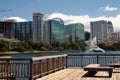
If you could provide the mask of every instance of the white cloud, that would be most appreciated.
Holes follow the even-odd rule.
[[[49,15],[48,15],[47,19],[52,19],[56,17],[60,18],[66,23],[64,24],[77,23],[81,23],[85,26],[85,30],[88,31],[90,31],[90,21],[94,21],[103,20],[111,21],[113,23],[114,31],[116,32],[120,31],[120,14],[116,15],[118,16],[112,17],[108,17],[102,16],[94,18],[92,18],[87,15],[82,15],[76,16],[72,15],[68,15],[56,12],[57,13],[53,13]]]
[[[117,11],[118,9],[119,8],[115,7],[106,6],[104,10],[107,11]]]
[[[16,22],[23,22],[28,21],[26,19],[19,17],[10,17],[6,18],[5,16],[4,20],[16,20]]]

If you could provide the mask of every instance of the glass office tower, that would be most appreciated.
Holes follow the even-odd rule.
[[[15,35],[15,39],[17,39],[23,42],[26,41],[32,41],[32,22],[30,21],[26,22],[16,22],[14,23]]]
[[[0,38],[14,38],[14,26],[13,28],[14,22],[10,22],[2,21],[0,23]]]
[[[91,38],[92,40],[95,36],[97,39],[98,40],[103,40],[107,39],[107,26],[108,28],[107,24],[108,25],[107,21],[103,20],[99,21],[97,21],[91,22],[90,26],[91,24]]]
[[[64,24],[63,20],[62,20],[59,18],[56,18],[49,20],[46,22],[47,28],[46,29],[48,33],[47,33],[46,37],[47,35],[46,39],[47,38],[48,41],[49,39],[49,43],[52,43],[56,41],[61,43],[64,42]]]
[[[48,21],[44,21],[43,32],[43,42],[48,43],[49,45],[50,41],[51,37],[50,39],[51,35],[50,37],[51,32],[51,28],[50,25],[51,27],[50,22],[48,19]]]
[[[65,42],[78,42],[82,40],[85,40],[85,34],[84,29],[84,25],[80,23],[75,23],[73,24],[65,25],[65,29],[64,34]]]

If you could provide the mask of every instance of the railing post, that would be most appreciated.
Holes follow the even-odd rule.
[[[66,67],[64,68],[68,68],[68,63],[67,62],[68,58],[68,54],[65,58],[66,62]]]
[[[113,56],[113,62],[115,62],[115,56]]]
[[[54,73],[55,71],[55,58],[52,58],[52,67]]]
[[[49,58],[47,59],[46,60],[46,73],[47,71],[46,75],[50,74],[49,73],[49,64],[48,66],[49,62]]]
[[[43,76],[42,75],[41,66],[42,66],[42,62],[43,61],[39,60],[39,72],[40,76],[39,77]]]
[[[97,64],[99,64],[99,56],[97,54]]]
[[[81,56],[81,66],[83,69],[83,56]]]
[[[34,60],[30,59],[30,79],[28,80],[33,80],[33,61]]]

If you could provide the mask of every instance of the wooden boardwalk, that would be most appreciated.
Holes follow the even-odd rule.
[[[98,72],[92,77],[85,75],[87,72],[85,71],[82,70],[84,69],[74,68],[68,68],[66,69],[65,69],[58,71],[54,73],[52,73],[48,75],[41,77],[43,78],[36,79],[39,80],[120,80],[120,68],[118,69],[119,68],[115,69],[114,70],[112,74],[112,77],[110,78],[107,76],[109,75],[108,72]]]

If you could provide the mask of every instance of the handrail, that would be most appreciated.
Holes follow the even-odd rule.
[[[93,53],[85,53],[83,54],[68,54],[68,56],[120,56],[120,54],[115,54],[117,53],[113,54],[101,53],[97,54]]]
[[[32,59],[33,61],[38,60],[40,60],[52,58],[64,57],[68,55],[66,54],[62,54],[64,55],[58,55],[46,56],[40,57],[42,56],[38,57],[33,57]]]
[[[67,67],[67,55],[65,54],[66,55],[61,55],[45,56],[43,57],[39,56],[41,57],[25,58],[20,58],[4,57],[5,58],[1,57],[0,60],[0,79],[4,79],[3,78],[5,79],[14,78],[28,78],[29,80],[33,80],[33,78],[41,77],[42,75],[49,74],[52,72],[55,72],[56,71]]]
[[[58,55],[46,56],[42,56],[30,58],[14,58],[10,57],[0,58],[0,78],[29,78],[29,80],[31,80],[35,79],[39,77],[43,77],[41,76],[49,74],[52,72],[59,71],[57,70],[63,69],[67,67],[81,67],[81,68],[89,64],[93,64],[95,63],[99,64],[103,66],[109,66],[107,65],[111,62],[119,61],[120,63],[120,54],[112,54],[102,53],[96,54],[88,53],[84,54],[86,53],[82,54],[68,54]]]
[[[68,67],[81,67],[81,68],[89,64],[100,64],[102,66],[109,66],[109,63],[114,62],[120,62],[120,54],[115,54],[117,53],[113,54],[101,53],[86,53],[82,54],[68,54],[68,61],[67,59],[68,63],[68,65],[67,63]]]

